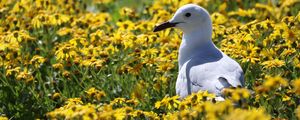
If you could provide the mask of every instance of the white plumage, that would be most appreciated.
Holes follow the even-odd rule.
[[[239,64],[235,61],[226,55],[215,46],[212,41],[212,23],[209,15],[207,11],[203,8],[197,5],[191,4],[187,4],[178,9],[172,19],[156,27],[154,31],[159,31],[169,27],[175,27],[181,29],[183,32],[183,36],[179,51],[179,72],[178,77],[176,83],[176,92],[182,99],[193,92],[203,91],[207,91],[211,93],[215,93],[217,96],[222,97],[222,92],[223,88],[240,86],[244,86],[243,72]]]

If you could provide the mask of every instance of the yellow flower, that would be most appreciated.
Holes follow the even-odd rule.
[[[18,42],[24,42],[33,41],[36,39],[32,37],[31,37],[27,31],[23,30],[19,31],[15,31],[6,36],[4,39],[8,41],[15,42],[13,41]]]
[[[150,111],[148,112],[144,111],[143,114],[148,118],[154,120],[159,120],[160,119],[157,114],[158,113],[152,112],[154,111]]]
[[[126,100],[126,104],[137,106],[139,103],[140,102],[136,99],[129,99],[131,100]]]
[[[14,74],[19,74],[21,68],[19,67],[15,67],[17,68],[9,69],[6,71],[6,76],[10,76]]]
[[[285,62],[283,60],[276,59],[272,60],[264,61],[265,62],[261,63],[264,67],[266,69],[275,68],[276,67],[280,67],[285,65]]]
[[[239,109],[240,108],[236,109],[229,113],[229,115],[225,116],[224,119],[227,120],[271,120],[271,116],[266,114],[265,115],[265,110],[263,109],[255,109],[247,110]]]
[[[49,23],[50,25],[54,25],[55,26],[60,25],[69,21],[70,19],[71,18],[67,15],[59,14],[56,14],[49,16]]]
[[[32,20],[31,23],[33,26],[33,28],[38,29],[42,27],[47,24],[48,15],[42,14],[38,14],[40,15],[36,15]]]
[[[38,68],[47,60],[41,56],[37,55],[33,56],[34,57],[30,60],[30,64],[36,66],[34,67]]]
[[[255,8],[259,8],[264,9],[268,12],[265,13],[272,15],[273,18],[274,16],[277,20],[280,16],[280,14],[278,14],[279,11],[280,13],[279,9],[278,9],[275,7],[271,7],[270,5],[266,5],[261,3],[256,3],[255,6]],[[279,15],[274,15],[274,14],[278,13],[277,14]]]
[[[120,15],[123,16],[136,17],[135,11],[131,8],[125,7],[124,7],[120,9],[119,12]]]
[[[67,105],[81,104],[83,104],[83,101],[82,103],[81,98],[70,98],[66,101]]]
[[[232,98],[233,101],[238,101],[242,99],[246,99],[250,97],[250,93],[248,89],[242,88],[230,89],[232,88],[227,88],[223,91],[225,95],[228,95],[225,97],[228,97]]]
[[[144,57],[147,56],[154,57],[158,55],[156,55],[159,51],[155,48],[151,48],[149,49],[148,49],[141,51],[140,57]]]
[[[193,93],[185,98],[182,102],[184,102],[189,101],[190,103],[188,104],[195,105],[199,103],[201,103],[208,100],[213,100],[211,99],[215,98],[215,94],[211,94],[207,92],[209,91],[200,91],[196,93]]]
[[[174,68],[175,67],[174,63],[170,62],[164,62],[166,63],[161,63],[159,64],[157,69],[155,70],[158,72],[166,72]]]
[[[112,54],[114,54],[114,53],[119,51],[119,50],[115,45],[114,47],[111,43],[109,46],[104,49],[104,51],[106,51]]]
[[[113,105],[122,104],[126,102],[126,99],[124,98],[116,98],[112,101],[110,101],[110,105]]]
[[[300,78],[299,78],[295,80],[294,79],[293,84],[294,90],[296,94],[300,95]]]
[[[298,118],[299,120],[300,118],[300,104],[295,111],[296,115]]]
[[[162,106],[162,102],[161,101],[157,101],[155,104],[155,108],[157,109],[161,107]]]
[[[226,12],[227,4],[226,2],[225,2],[221,4],[218,9],[220,13],[221,12]]]
[[[60,63],[55,63],[57,64],[53,64],[52,67],[55,69],[60,69],[61,70],[65,67]]]
[[[141,21],[137,23],[135,29],[136,30],[138,30],[142,32],[152,31],[153,27],[154,26],[156,25],[152,22],[146,21]],[[147,35],[147,37],[150,36],[152,35]]]
[[[88,93],[87,94],[87,96],[91,98],[92,97],[97,98],[95,99],[99,100],[103,97],[106,96],[105,92],[98,90],[95,88],[93,87],[84,92]]]
[[[57,51],[55,51],[56,59],[59,60],[68,60],[74,58],[78,55],[77,52],[77,48],[74,46],[70,44],[64,44],[60,46],[59,46]]]
[[[165,107],[169,109],[170,110],[176,108],[178,108],[178,106],[180,103],[179,99],[178,101],[179,97],[180,96],[175,96],[171,97],[165,96],[162,100],[155,103],[155,108],[158,109],[164,106]]]
[[[277,89],[281,87],[282,86],[287,86],[288,84],[288,82],[283,78],[279,76],[274,76],[276,77],[268,76],[268,75],[264,78],[266,78],[266,81],[263,83],[264,84],[260,86],[256,89],[259,91],[263,92],[267,92],[271,90],[272,89]]]
[[[271,48],[269,49],[264,49],[260,52],[261,56],[265,56],[263,57],[270,59],[268,60],[273,60],[275,56],[276,58],[277,56],[277,54],[275,50]]]
[[[98,41],[99,41],[106,38],[105,33],[105,32],[101,30],[97,30],[97,31],[91,34],[90,33],[91,38],[91,42]],[[104,44],[102,45],[108,44],[106,42],[101,44]]]
[[[288,7],[300,2],[300,1],[296,0],[284,0],[282,1],[281,2],[281,7]]]
[[[56,92],[52,95],[52,99],[57,99],[61,97],[61,94],[57,92]]]
[[[69,71],[65,70],[64,70],[62,74],[64,77],[70,77],[71,73]]]
[[[134,30],[135,26],[135,24],[131,21],[127,20],[123,22],[118,22],[116,23],[119,29],[119,30],[124,31],[129,31]]]
[[[260,60],[258,55],[257,52],[257,51],[260,49],[252,44],[248,44],[248,45],[244,47],[243,45],[243,49],[244,49],[242,53],[238,53],[238,54],[242,54],[243,55],[242,62],[243,62],[258,63],[256,62]]]
[[[70,40],[69,39],[69,43],[74,46],[77,47],[84,47],[88,45],[88,41],[84,38],[74,38]]]
[[[282,101],[290,101],[291,99],[292,98],[287,95],[285,95],[282,97]]]
[[[171,16],[170,12],[167,11],[163,9],[159,9],[161,10],[158,10],[156,14],[153,14],[153,18],[152,21],[154,21],[156,23],[160,23],[166,21],[170,18],[171,18]],[[159,7],[158,5],[157,7]]]
[[[274,21],[268,19],[266,20],[265,20],[257,24],[261,25],[262,28],[266,29],[270,29],[274,27]]]
[[[71,104],[58,108],[53,111],[47,113],[47,117],[53,119],[63,119],[61,118],[68,119],[76,119],[80,118],[86,120],[91,120],[98,119],[98,115],[97,114],[95,105],[89,104],[85,105],[77,104]]]
[[[222,24],[223,24],[227,22],[227,18],[222,14],[218,13],[213,13],[211,16],[212,22],[215,24],[219,24],[217,25]]]
[[[296,56],[293,60],[293,65],[298,68],[300,68],[300,55]]]
[[[256,14],[256,10],[254,9],[245,10],[240,8],[239,7],[238,11],[229,12],[228,15],[231,16],[236,15],[244,17],[251,17]]]
[[[4,116],[0,116],[0,120],[10,120],[8,118]]]
[[[26,68],[18,74],[16,78],[18,80],[24,80],[26,82],[30,82],[34,80],[34,77],[32,76],[32,72],[29,72],[28,68]]]
[[[92,67],[98,69],[102,68],[103,64],[104,62],[105,64],[105,60],[103,59],[97,59],[93,57],[91,59],[87,59],[80,62],[80,66]]]
[[[57,31],[57,33],[60,37],[61,36],[67,35],[72,33],[73,31],[73,29],[71,28],[64,27],[60,29]]]
[[[106,4],[111,2],[113,0],[93,0],[93,3],[100,4]]]

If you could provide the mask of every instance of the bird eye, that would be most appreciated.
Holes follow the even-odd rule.
[[[185,15],[186,17],[190,17],[191,15],[191,13],[186,13]]]

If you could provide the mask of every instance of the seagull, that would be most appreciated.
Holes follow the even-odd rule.
[[[154,28],[154,32],[160,31],[169,28],[174,27],[179,29],[183,31],[183,35],[181,43],[179,50],[178,61],[179,71],[176,83],[176,93],[182,99],[191,94],[200,91],[207,91],[216,95],[216,100],[221,101],[225,100],[223,93],[224,88],[237,87],[244,87],[244,74],[242,69],[238,63],[234,60],[229,57],[216,47],[212,40],[212,22],[209,13],[203,8],[195,4],[186,4],[178,9],[170,20],[159,25]]]

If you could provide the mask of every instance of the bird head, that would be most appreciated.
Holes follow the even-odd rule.
[[[173,27],[181,29],[184,33],[192,32],[196,30],[203,29],[210,30],[211,32],[212,26],[212,25],[209,13],[203,8],[197,5],[193,4],[188,4],[179,8],[174,15],[170,20],[163,23],[159,25],[154,28],[154,32],[160,31],[165,29],[168,28]]]

